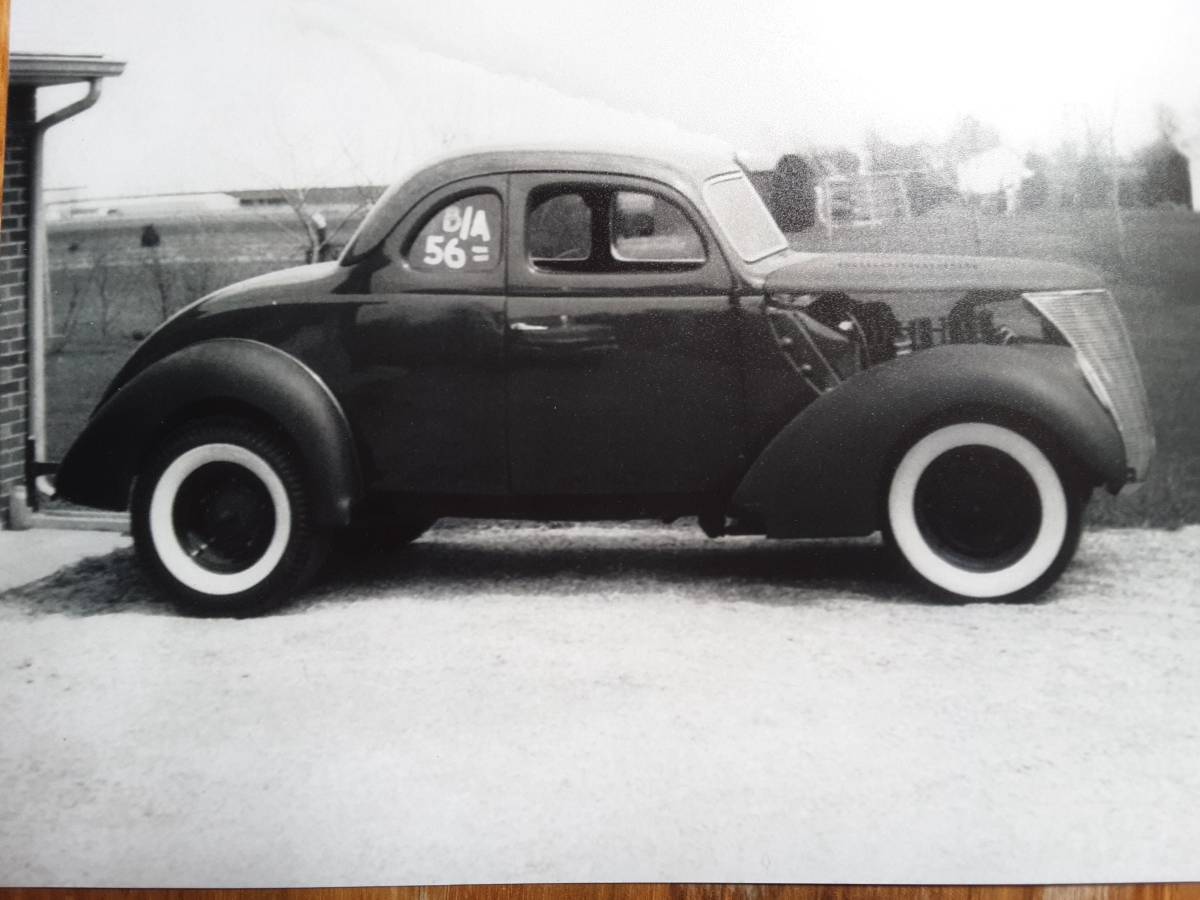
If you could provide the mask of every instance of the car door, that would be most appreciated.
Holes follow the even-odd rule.
[[[506,344],[511,489],[517,495],[647,495],[704,493],[725,490],[741,466],[743,431],[737,307],[731,303],[731,274],[709,229],[690,203],[664,184],[627,177],[526,172],[510,176],[509,233],[509,293]]]
[[[406,214],[374,255],[357,264],[364,274],[358,289],[365,294],[357,305],[352,361],[353,375],[341,389],[361,447],[369,486],[382,490],[455,495],[498,495],[508,492],[504,373],[505,175],[455,181],[426,197]]]

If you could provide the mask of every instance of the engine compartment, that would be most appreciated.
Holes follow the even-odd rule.
[[[771,295],[766,303],[774,339],[794,369],[821,391],[828,390],[858,372],[901,356],[948,344],[976,344],[999,345],[1030,343],[1068,344],[1062,334],[1017,291],[973,291],[967,292],[893,293],[866,293],[856,296],[841,292]]]

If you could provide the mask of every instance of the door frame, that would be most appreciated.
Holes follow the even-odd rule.
[[[547,171],[514,173],[509,178],[507,214],[507,291],[509,295],[609,295],[632,294],[691,295],[718,290],[732,296],[736,284],[734,272],[709,224],[687,197],[669,185],[644,177],[590,172]],[[564,271],[539,269],[526,254],[525,227],[530,195],[536,191],[560,184],[568,194],[572,187],[613,191],[626,190],[652,194],[669,202],[680,210],[701,238],[705,252],[705,262],[691,267],[655,270],[652,265],[628,264],[627,268],[615,268],[610,271],[589,271],[583,268]]]

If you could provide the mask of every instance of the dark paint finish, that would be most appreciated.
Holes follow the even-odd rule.
[[[823,395],[788,360],[771,329],[766,292],[947,286],[1074,287],[1097,284],[1091,273],[1046,264],[907,257],[778,254],[752,265],[740,261],[711,221],[699,187],[706,178],[737,168],[728,158],[698,157],[678,166],[625,155],[523,152],[472,155],[433,165],[388,191],[368,216],[340,261],[270,274],[221,290],[186,309],[144,342],[119,374],[59,471],[58,493],[75,502],[121,510],[142,453],[178,415],[195,404],[232,398],[277,421],[305,454],[324,520],[344,524],[360,500],[387,495],[432,513],[589,518],[684,515],[729,509],[777,536],[860,534],[876,528],[880,479],[895,446],[915,424],[961,404],[994,403],[1042,419],[1101,482],[1119,483],[1125,474],[1121,439],[1075,368],[1071,352],[1060,348],[943,347],[875,366]],[[522,242],[528,192],[556,182],[646,191],[672,200],[692,222],[706,247],[703,265],[590,272],[554,270],[531,263]],[[411,266],[412,240],[445,203],[483,191],[499,197],[505,219],[500,265],[487,271],[421,271]]]
[[[742,387],[737,354],[737,312],[724,294],[659,299],[593,296],[511,297],[510,314],[514,320],[547,328],[547,332],[581,332],[599,335],[570,349],[519,350],[524,334],[510,332],[509,400],[512,489],[515,494],[698,493],[728,489],[743,463]]]
[[[263,276],[222,291],[188,309],[146,341],[113,384],[195,340],[242,336],[277,347],[314,370],[341,402],[352,425],[367,491],[419,490],[452,493],[504,493],[508,491],[502,361],[504,330],[504,266],[485,273],[426,273],[412,269],[399,239],[385,243],[352,270],[332,262]],[[503,191],[504,177],[461,182],[436,193],[411,211],[396,231],[399,236],[419,227],[433,209],[463,193],[483,189]]]
[[[649,180],[596,174],[586,178],[555,173],[512,175],[509,217],[508,386],[510,486],[515,495],[664,494],[726,493],[744,466],[744,406],[738,348],[739,309],[731,303],[732,277],[725,259],[706,223],[690,201],[669,187]],[[705,262],[670,271],[644,270],[609,260],[605,271],[556,271],[531,262],[524,243],[524,214],[535,191],[560,190],[636,191],[656,194],[681,210],[699,234],[705,249]],[[595,253],[605,254],[610,237],[605,222],[598,222]]]
[[[131,483],[144,456],[160,438],[201,411],[254,415],[282,429],[301,458],[313,488],[315,520],[332,525],[348,524],[353,502],[361,493],[354,444],[346,417],[334,396],[312,371],[277,348],[242,338],[198,342],[154,363],[127,382],[98,409],[64,459],[55,481],[60,495],[80,504],[115,510],[127,509]]]
[[[431,191],[412,207],[367,261],[371,274],[362,286],[366,296],[354,322],[353,374],[340,383],[338,390],[371,457],[371,490],[461,494],[501,495],[508,492],[504,377],[505,265],[502,247],[497,266],[489,271],[420,271],[409,263],[422,249],[409,244],[428,220],[450,203],[477,193],[491,193],[506,203],[506,175],[458,179]]]
[[[745,401],[746,436],[744,442],[748,461],[753,461],[776,435],[819,395],[812,383],[800,375],[779,347],[771,326],[765,300],[761,295],[741,298],[740,335]]]
[[[870,534],[881,526],[881,494],[898,452],[933,422],[946,421],[958,412],[994,414],[1048,436],[1079,461],[1084,472],[1100,483],[1117,486],[1125,482],[1125,455],[1122,439],[1113,421],[1092,396],[1069,348],[1041,345],[1010,347],[947,345],[906,356],[872,367],[818,398],[779,432],[757,459],[732,497],[733,514],[756,522],[772,537],[852,536]]]

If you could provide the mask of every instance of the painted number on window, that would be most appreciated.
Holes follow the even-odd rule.
[[[496,196],[489,194],[479,194],[458,201],[444,208],[431,219],[422,230],[415,247],[419,255],[412,262],[416,268],[427,270],[481,271],[493,268],[498,261],[499,245],[500,203]]]

